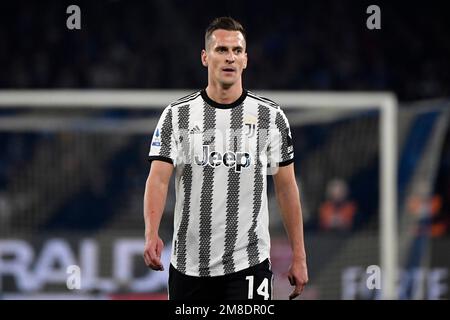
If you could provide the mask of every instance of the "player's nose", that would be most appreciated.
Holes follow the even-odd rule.
[[[231,51],[229,52],[228,53],[226,57],[226,61],[229,63],[233,63],[235,60],[235,56],[233,52]]]

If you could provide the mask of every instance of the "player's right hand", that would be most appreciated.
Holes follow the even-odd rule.
[[[161,255],[163,250],[164,244],[160,237],[158,236],[154,238],[147,241],[146,240],[144,251],[144,259],[147,266],[152,269],[158,271],[163,271],[164,269],[163,265],[161,261]]]

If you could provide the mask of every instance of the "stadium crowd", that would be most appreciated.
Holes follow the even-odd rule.
[[[450,49],[448,38],[449,25],[445,10],[440,10],[439,6],[420,7],[399,2],[381,2],[381,30],[368,30],[366,26],[367,13],[364,5],[348,1],[299,1],[284,5],[278,5],[272,1],[229,1],[225,7],[213,3],[178,0],[168,1],[105,1],[78,1],[81,11],[81,30],[67,30],[66,25],[68,3],[51,1],[17,1],[2,5],[7,7],[0,11],[0,69],[0,88],[200,88],[205,81],[206,74],[200,64],[200,51],[203,47],[202,29],[214,16],[228,14],[240,19],[247,28],[248,38],[249,67],[244,76],[246,86],[255,89],[314,90],[393,90],[401,101],[446,96],[450,87]]]

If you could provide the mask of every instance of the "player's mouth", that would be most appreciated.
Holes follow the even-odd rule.
[[[236,72],[236,69],[232,67],[224,67],[223,66],[222,71],[228,74],[230,74]]]

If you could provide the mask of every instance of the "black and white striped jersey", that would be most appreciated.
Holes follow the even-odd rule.
[[[268,206],[267,199],[267,174],[273,174],[278,167],[290,164],[295,160],[291,133],[287,118],[279,106],[272,101],[245,90],[239,99],[230,105],[219,104],[213,101],[207,96],[206,91],[202,90],[185,97],[167,106],[163,111],[153,135],[149,155],[150,161],[159,160],[173,163],[176,175],[175,180],[176,197],[171,262],[176,269],[185,274],[193,276],[217,276],[231,273],[256,265],[269,257],[270,247]]]

